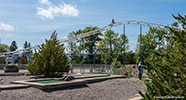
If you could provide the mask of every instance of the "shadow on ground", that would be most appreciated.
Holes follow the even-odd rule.
[[[82,88],[89,87],[89,86],[85,84],[85,85],[76,86],[72,87],[60,88],[56,89],[52,89],[46,90],[46,89],[44,90],[40,89],[44,92],[48,92],[49,93],[57,91],[66,90],[70,90]]]

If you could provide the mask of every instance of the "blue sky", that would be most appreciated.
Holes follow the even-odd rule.
[[[13,40],[15,40],[20,48],[22,48],[25,41],[30,42],[32,46],[43,43],[45,40],[45,38],[49,38],[52,32],[56,30],[58,34],[58,39],[63,38],[67,36],[69,32],[76,31],[76,30],[85,28],[87,26],[97,26],[102,27],[106,25],[110,24],[112,19],[115,19],[115,21],[128,20],[136,20],[157,23],[166,25],[174,22],[175,21],[171,14],[175,14],[179,13],[186,16],[186,0],[0,0],[0,37],[2,43],[10,45]],[[139,26],[135,25],[126,25],[126,33],[129,39],[131,49],[134,49],[136,44],[137,36],[139,33]],[[117,32],[122,32],[122,26],[117,26],[119,27],[113,29]],[[145,26],[143,33],[144,35],[147,30]]]

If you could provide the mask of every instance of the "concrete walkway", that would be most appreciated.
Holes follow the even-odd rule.
[[[136,94],[135,97],[128,99],[129,100],[141,100],[143,98],[138,94]]]

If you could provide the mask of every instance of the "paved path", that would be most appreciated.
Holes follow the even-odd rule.
[[[133,98],[127,99],[130,100],[141,100],[143,98],[138,94],[136,94]]]

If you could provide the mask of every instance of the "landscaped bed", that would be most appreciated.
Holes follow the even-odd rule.
[[[47,91],[34,88],[30,87],[30,88],[19,89],[7,90],[2,90],[0,93],[0,100],[49,100],[53,99],[58,100],[126,100],[133,97],[137,96],[138,92],[138,90],[144,91],[146,88],[146,87],[143,81],[136,80],[135,78],[128,79],[126,78],[119,78],[121,79],[117,79],[107,80],[95,83],[83,85],[82,86],[70,87],[61,89],[47,90]],[[1,85],[5,85],[10,84],[11,81],[26,80],[30,79],[31,76],[0,76],[0,78],[3,78],[2,84],[0,84]]]
[[[108,76],[110,75],[92,75],[94,76],[89,75],[89,76],[80,77],[76,77],[75,79],[69,81],[65,81],[65,79],[63,80],[59,78],[46,78],[36,79],[28,80],[14,81],[11,83],[19,84],[23,84],[35,87],[41,89],[56,89],[61,88],[72,87],[82,85],[86,85],[84,84],[91,83],[101,81],[109,79],[120,78],[124,78],[124,76],[118,75]]]

